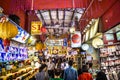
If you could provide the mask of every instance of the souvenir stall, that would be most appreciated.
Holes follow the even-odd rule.
[[[0,8],[0,36],[1,40],[0,38],[0,79],[5,80],[11,79],[9,80],[16,79],[27,79],[25,78],[29,79],[33,76],[34,76],[37,71],[37,69],[36,68],[32,68],[30,65],[29,59],[28,56],[28,49],[25,43],[26,43],[26,42],[30,35],[18,25],[14,22],[1,12],[2,9]]]
[[[101,65],[101,69],[104,70],[107,75],[108,79],[111,80],[118,80],[117,74],[119,73],[120,69],[120,41],[119,43],[120,37],[120,24],[119,24],[113,28],[109,30],[105,33],[104,33],[103,37],[104,43],[103,47],[100,48],[100,57]]]

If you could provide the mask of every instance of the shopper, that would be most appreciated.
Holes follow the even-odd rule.
[[[39,70],[39,74],[38,72],[35,76],[36,80],[49,80],[49,76],[47,72],[47,65],[46,64],[42,64]]]
[[[89,63],[88,62],[89,66],[88,72],[92,74],[94,73],[94,71],[92,67],[93,65],[93,63]]]
[[[64,79],[60,78],[61,73],[62,74],[60,70],[58,69],[56,70],[55,70],[54,74],[55,74],[54,78],[49,79],[51,80],[62,80]]]
[[[103,72],[101,71],[97,73],[96,80],[107,80],[106,74]]]
[[[69,66],[66,70],[65,68],[63,79],[64,77],[64,80],[77,80],[78,78],[78,74],[76,69],[72,67],[73,63],[73,61],[71,60],[68,62]]]
[[[118,80],[120,80],[120,70],[118,73]]]
[[[67,59],[64,59],[61,64],[61,69],[62,73],[61,76],[63,79],[64,71],[64,70],[68,68],[69,66],[66,60]]]
[[[78,80],[93,80],[92,77],[92,76],[88,71],[88,66],[87,65],[83,65],[82,68],[82,74],[79,75]]]
[[[51,79],[52,78],[54,77],[54,73],[55,65],[52,61],[52,58],[49,58],[49,62],[47,63],[48,67],[48,73]]]

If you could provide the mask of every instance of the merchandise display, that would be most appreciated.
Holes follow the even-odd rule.
[[[118,76],[117,75],[120,70],[120,45],[112,45],[108,46],[104,46],[106,47],[100,49],[101,52],[100,55],[101,69],[105,70],[106,74],[109,76],[110,80],[118,80]]]

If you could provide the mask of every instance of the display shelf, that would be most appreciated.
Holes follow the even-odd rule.
[[[106,45],[102,48],[100,48],[100,55],[101,69],[105,70],[105,73],[108,75],[106,76],[110,76],[108,77],[112,80],[114,79],[110,77],[111,75],[110,74],[114,75],[117,74],[120,69],[120,44],[116,43],[118,44],[109,45]]]
[[[20,69],[16,72],[7,74],[4,76],[0,76],[0,80],[8,80],[6,79],[15,80],[22,80],[20,79],[24,80],[28,80],[35,75],[38,71],[38,70],[39,69],[30,67],[26,67],[21,69]]]

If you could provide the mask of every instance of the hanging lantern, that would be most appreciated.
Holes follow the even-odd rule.
[[[38,50],[42,50],[44,48],[44,44],[42,43],[36,43],[35,47],[37,51]]]
[[[71,27],[70,29],[70,33],[75,33],[75,27]]]
[[[18,30],[16,26],[11,23],[12,22],[7,21],[7,22],[0,23],[0,38],[4,39],[2,40],[9,39],[10,39],[14,37],[18,34]]]
[[[10,40],[6,39],[4,40],[3,41],[3,45],[5,46],[9,46],[10,44]]]
[[[41,30],[42,33],[46,33],[47,31],[48,30],[44,27],[42,27]]]
[[[5,52],[7,52],[8,48],[8,47],[10,44],[10,40],[6,39],[2,41],[4,42],[3,43]]]

